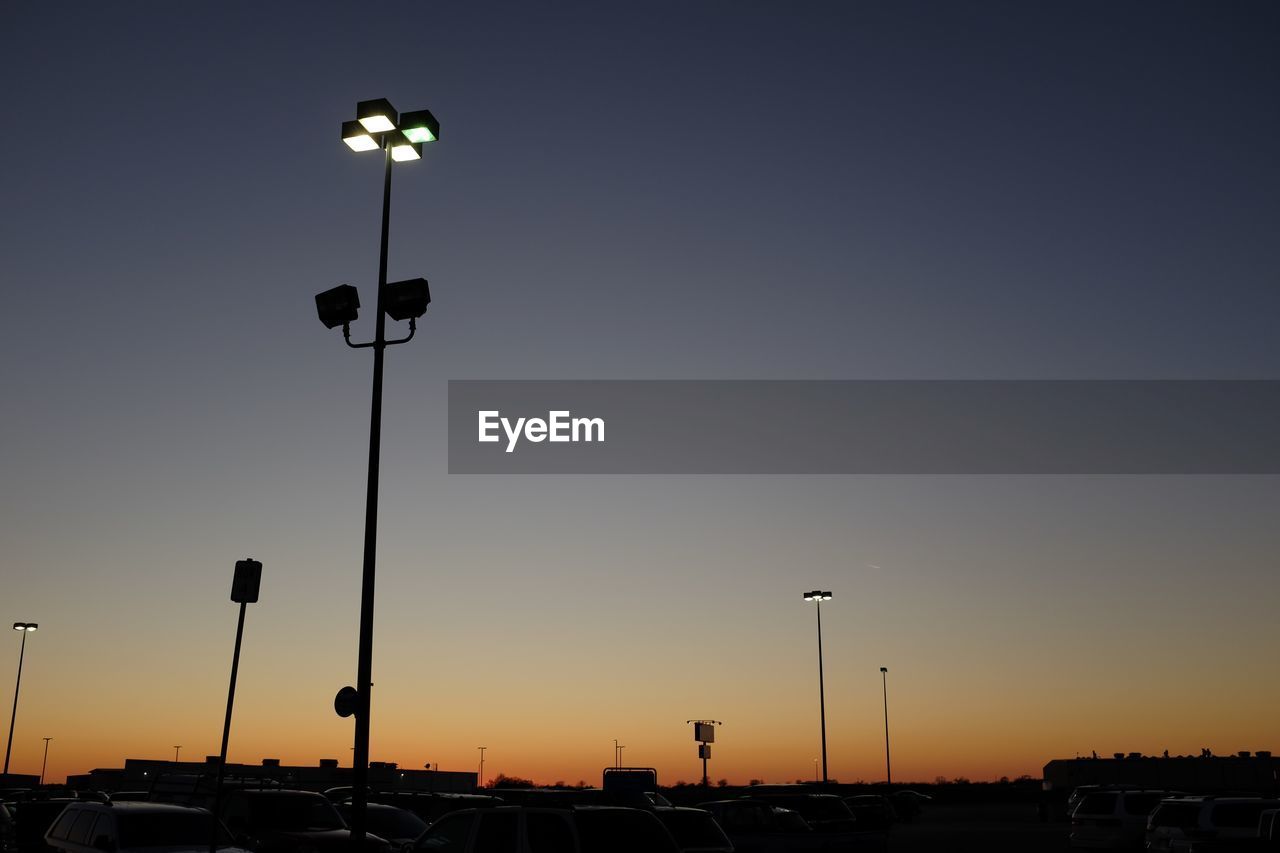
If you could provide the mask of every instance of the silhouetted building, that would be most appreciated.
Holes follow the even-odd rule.
[[[1195,756],[1145,756],[1138,753],[1116,753],[1110,758],[1097,757],[1052,760],[1043,767],[1044,788],[1048,791],[1069,791],[1081,785],[1101,784],[1184,791],[1207,794],[1231,791],[1269,793],[1280,791],[1280,762],[1273,758],[1270,751],[1244,752],[1229,756],[1214,756],[1206,750]]]
[[[99,768],[85,774],[68,776],[67,785],[72,788],[109,791],[148,790],[161,779],[216,774],[217,756],[208,756],[204,762],[179,762],[160,760],[126,759],[124,768]],[[339,767],[337,759],[322,759],[314,766],[283,766],[278,759],[266,758],[259,765],[227,763],[226,777],[236,783],[255,783],[317,791],[351,785],[352,767]],[[370,788],[374,790],[429,791],[452,793],[473,793],[476,789],[477,773],[415,769],[402,769],[392,762],[370,762],[368,775]]]

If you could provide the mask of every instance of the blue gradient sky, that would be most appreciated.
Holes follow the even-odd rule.
[[[250,616],[231,759],[349,757],[350,725],[331,714],[331,694],[353,680],[370,362],[315,322],[312,294],[347,281],[371,295],[377,268],[380,161],[347,152],[337,132],[361,98],[435,111],[443,131],[422,162],[395,170],[390,277],[429,277],[435,300],[416,341],[388,354],[373,759],[468,770],[486,743],[488,773],[593,780],[620,738],[628,761],[657,765],[665,782],[700,772],[686,718],[724,719],[711,773],[736,780],[809,776],[818,745],[813,620],[799,593],[818,585],[836,593],[825,613],[832,776],[882,779],[879,665],[890,666],[896,778],[1017,775],[1078,751],[1275,749],[1275,561],[1280,490],[1274,478],[465,478],[446,475],[445,381],[455,378],[1276,378],[1280,196],[1280,11],[1273,3],[198,3],[8,3],[0,13],[4,329],[0,536],[4,618],[42,623],[29,643],[12,769],[34,773],[47,735],[53,777],[140,757],[216,752],[234,619],[227,597],[233,561],[250,554],[264,561],[263,599]],[[17,649],[0,657],[0,685],[12,682]]]

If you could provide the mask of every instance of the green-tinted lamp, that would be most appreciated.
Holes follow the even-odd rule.
[[[402,131],[396,131],[390,135],[391,154],[393,160],[399,162],[421,159],[422,143],[412,142]]]
[[[343,141],[354,151],[360,152],[379,149],[379,143],[363,126],[359,121],[348,121],[343,123],[342,130]]]
[[[409,140],[416,143],[425,143],[437,141],[439,137],[439,122],[429,110],[419,110],[401,114],[399,126]]]
[[[401,321],[408,319],[416,319],[424,314],[430,301],[429,285],[426,279],[416,278],[408,280],[387,283],[383,292],[383,301],[384,311],[392,320]]]
[[[383,133],[396,129],[397,114],[393,106],[385,99],[377,99],[375,100],[362,101],[357,104],[357,119],[364,128],[371,133]]]

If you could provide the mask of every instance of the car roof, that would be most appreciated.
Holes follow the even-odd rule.
[[[86,802],[69,803],[67,807],[80,809],[89,808],[95,810],[122,813],[160,813],[193,812],[208,813],[205,809],[177,804],[160,802],[124,801],[110,803]]]

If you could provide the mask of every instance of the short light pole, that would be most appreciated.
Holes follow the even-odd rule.
[[[42,767],[39,785],[44,786],[45,773],[47,768],[47,759],[49,746],[49,742],[54,738],[50,737],[44,737],[44,754],[42,762]]]
[[[422,143],[438,140],[440,124],[428,110],[399,114],[385,98],[358,102],[355,120],[342,123],[342,140],[354,151],[384,150],[384,170],[381,230],[374,341],[351,344],[349,324],[357,318],[359,305],[356,289],[347,283],[315,296],[320,321],[329,329],[341,325],[347,345],[353,348],[373,347],[373,371],[358,652],[357,686],[343,688],[335,700],[335,708],[341,716],[355,715],[350,831],[353,851],[363,851],[366,832],[376,558],[379,469],[384,352],[387,346],[410,341],[416,330],[416,319],[424,314],[430,298],[427,280],[420,278],[387,284],[388,246],[392,163],[421,159]],[[389,342],[385,335],[386,316],[398,321],[409,319],[409,335]]]
[[[621,768],[621,750],[625,748],[624,746],[620,746],[618,740],[614,738],[615,758],[615,768]]]
[[[250,558],[236,562],[230,600],[239,604],[239,609],[229,686],[213,801],[210,853],[216,853],[219,833],[219,809],[225,770],[241,647],[247,604],[257,602],[259,598],[262,564]]]
[[[174,763],[177,764],[179,760],[179,756],[181,745],[174,745],[175,752]]]
[[[16,711],[18,706],[22,669],[25,652],[25,643],[27,635],[38,629],[38,623],[14,622],[13,630],[22,632],[22,639],[20,647],[20,654],[14,696],[10,727],[6,749],[3,773],[8,775],[10,760],[14,729],[16,724]]]
[[[828,782],[827,742],[825,720],[825,705],[823,675],[822,635],[821,620],[821,602],[833,599],[830,591],[814,590],[803,594],[804,600],[814,602],[817,609],[817,624],[820,706],[821,745],[822,771],[821,780],[824,784]]]
[[[888,717],[887,702],[887,667],[881,666],[880,671],[882,675],[882,685],[884,700],[885,745],[886,759],[886,786],[891,788],[891,778],[890,747]]]
[[[487,747],[483,746],[479,746],[478,749],[480,754],[478,780],[478,787],[483,788],[484,786],[484,754]]]

